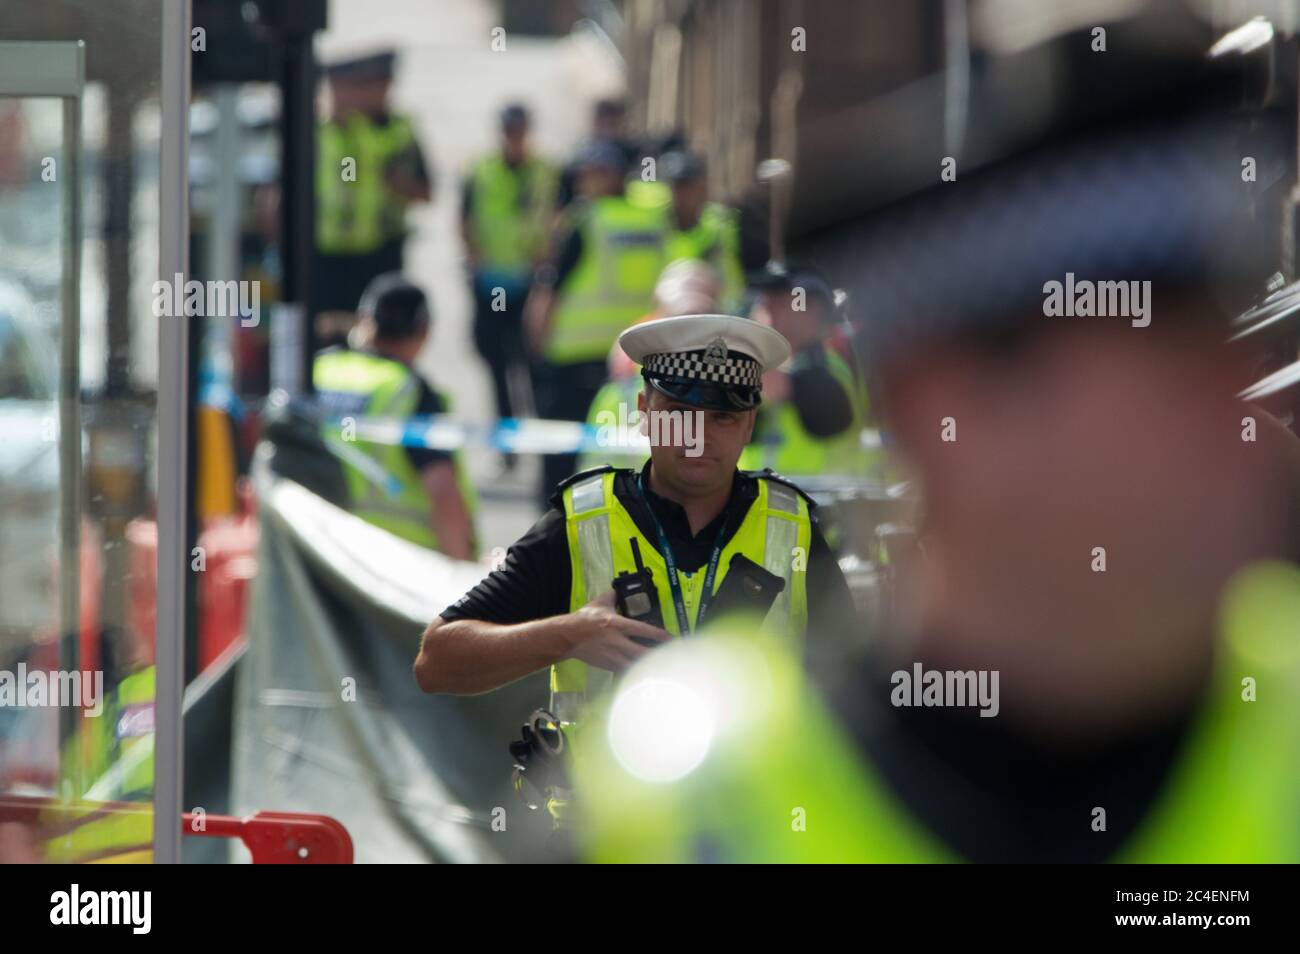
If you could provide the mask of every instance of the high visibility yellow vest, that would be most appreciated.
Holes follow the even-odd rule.
[[[849,397],[853,413],[852,423],[844,432],[829,438],[815,437],[807,431],[793,402],[787,401],[759,407],[753,442],[744,449],[739,466],[743,469],[769,469],[786,476],[813,475],[839,475],[862,476],[870,470],[878,455],[861,446],[861,432],[864,425],[867,401],[865,390],[848,362],[833,348],[825,346],[828,368]]]
[[[665,182],[657,180],[643,180],[638,176],[627,181],[625,185],[625,195],[628,201],[641,208],[663,210],[668,208],[672,202],[672,194],[671,187]]]
[[[606,382],[597,394],[589,408],[586,422],[590,427],[599,428],[612,425],[616,426],[620,419],[620,409],[624,409],[629,418],[637,410],[637,397],[643,386],[643,380],[638,373],[625,378]],[[625,467],[632,466],[638,469],[648,457],[648,452],[637,456],[622,454],[615,456],[602,453],[602,449],[582,451],[578,458],[578,470],[582,471],[606,464]]]
[[[343,440],[337,420],[322,422],[322,436],[340,458],[349,491],[352,513],[406,540],[437,550],[439,543],[431,524],[432,506],[421,478],[402,445]],[[417,374],[400,362],[369,353],[337,348],[324,350],[313,362],[313,383],[325,412],[332,417],[367,416],[406,419],[417,413],[420,391]],[[467,507],[472,507],[474,498],[458,454],[453,458],[458,482]]]
[[[548,234],[549,217],[554,208],[558,181],[555,168],[542,159],[529,157],[512,169],[498,152],[483,159],[474,166],[470,176],[472,185],[469,229],[481,256],[481,269],[525,276],[545,250]]]
[[[607,468],[576,480],[562,491],[572,579],[569,611],[575,611],[610,588],[617,573],[637,571],[631,541],[636,539],[644,563],[653,574],[667,631],[680,635],[665,563],[655,544],[644,536],[613,491],[617,471]],[[807,502],[793,487],[759,476],[758,495],[722,551],[715,577],[714,593],[722,584],[733,556],[743,554],[787,583],[761,623],[762,630],[789,639],[800,637],[807,623],[806,567],[811,537],[811,519]],[[551,667],[551,710],[563,724],[574,724],[589,699],[608,685],[611,674],[571,658]],[[692,573],[678,573],[691,627],[696,624],[705,571],[703,567]]]
[[[707,202],[695,227],[687,230],[673,230],[668,237],[668,258],[670,262],[682,259],[706,261],[717,270],[721,281],[720,307],[724,312],[738,313],[743,301],[745,282],[740,255],[739,217],[734,210],[716,202]]]
[[[606,744],[580,749],[576,784],[584,789],[588,860],[654,862],[697,860],[701,855],[732,862],[946,862],[963,860],[909,811],[821,704],[812,698],[797,667],[778,653],[763,653],[739,637],[712,639],[706,665],[727,672],[733,691],[749,700],[739,732],[713,737],[706,760],[678,783],[649,784],[632,776]],[[1229,587],[1221,608],[1221,637],[1214,675],[1179,756],[1143,822],[1111,861],[1134,863],[1300,862],[1300,643],[1295,639],[1300,612],[1300,568],[1269,562],[1243,571]],[[603,716],[592,713],[592,737],[601,738]],[[675,671],[683,671],[685,655],[678,655]]]
[[[404,236],[406,200],[392,192],[387,185],[386,170],[394,157],[413,147],[415,140],[413,128],[405,117],[394,117],[382,125],[360,114],[352,114],[345,122],[325,121],[318,128],[318,158],[316,170],[316,246],[319,251],[328,254],[365,254],[378,251],[385,243]],[[355,170],[344,169],[347,158],[355,161]]]
[[[53,833],[43,845],[46,861],[64,863],[146,863],[152,860],[154,763],[156,668],[151,665],[124,678],[106,701],[100,717],[82,716],[79,736],[71,740],[63,755],[65,779],[82,778],[82,790],[65,787],[61,794],[64,800],[46,813],[43,822]],[[130,802],[130,807],[106,807],[107,802]]]
[[[560,365],[605,359],[618,335],[653,307],[653,289],[666,262],[666,218],[662,210],[641,208],[620,197],[601,197],[590,202],[577,218],[583,241],[582,257],[560,290],[544,355],[549,362]]]

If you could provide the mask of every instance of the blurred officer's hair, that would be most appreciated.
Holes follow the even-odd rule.
[[[399,273],[394,272],[381,275],[372,280],[363,294],[358,309],[361,318],[373,320],[376,338],[392,340],[409,337],[420,333],[431,324],[431,317],[425,292]]]

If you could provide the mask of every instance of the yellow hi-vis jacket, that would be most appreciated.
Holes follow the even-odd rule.
[[[813,436],[804,427],[797,408],[792,401],[777,402],[760,406],[753,441],[745,449],[740,459],[741,469],[758,469],[766,467],[786,476],[814,475],[862,476],[868,474],[880,455],[864,448],[860,442],[867,406],[866,390],[850,364],[833,347],[825,346],[828,370],[842,387],[852,406],[853,414],[851,425],[839,434],[824,438]]]
[[[637,571],[631,541],[637,540],[643,563],[652,571],[667,631],[680,636],[665,562],[655,543],[645,537],[614,493],[617,470],[607,467],[577,476],[562,492],[572,578],[569,609],[573,612],[609,589],[617,573]],[[767,477],[758,477],[758,495],[723,548],[714,580],[714,593],[723,585],[731,559],[740,553],[784,580],[786,585],[761,622],[760,630],[789,641],[801,639],[808,618],[806,569],[811,539],[811,518],[808,503],[795,488]],[[567,727],[577,722],[586,703],[608,685],[611,674],[572,658],[553,665],[551,671],[551,711]],[[677,571],[689,621],[695,627],[705,573],[703,567],[690,574]]]
[[[152,665],[124,677],[106,701],[100,716],[82,715],[79,731],[63,753],[63,773],[73,800],[61,799],[46,812],[43,822],[51,834],[44,844],[45,861],[59,863],[145,863],[152,862],[154,762],[156,668]],[[76,791],[74,778],[84,779],[83,790]]]
[[[438,549],[438,540],[431,523],[432,509],[426,488],[402,445],[373,443],[367,441],[343,442],[337,421],[322,422],[322,434],[327,443],[338,453],[348,486],[352,513],[398,536],[431,549]],[[420,387],[415,372],[400,362],[374,354],[334,347],[319,354],[313,364],[313,383],[325,406],[357,415],[403,419],[414,416],[419,403]],[[472,488],[468,484],[458,455],[453,459],[458,482],[467,507],[473,506]],[[377,466],[365,468],[354,457],[359,453]]]
[[[726,672],[728,701],[744,700],[743,715],[714,732],[705,759],[680,780],[666,784],[640,778],[619,760],[601,731],[609,713],[590,712],[592,743],[579,753],[575,784],[583,788],[588,862],[666,863],[698,860],[704,851],[711,860],[732,863],[945,863],[965,860],[909,808],[813,690],[796,663],[743,637],[713,636],[707,645],[673,647],[677,657],[659,657],[682,684],[707,696],[715,692],[713,673]],[[1116,863],[1296,863],[1300,858],[1300,657],[1295,640],[1295,621],[1300,618],[1300,570],[1292,564],[1262,563],[1241,571],[1224,591],[1214,671],[1175,764],[1139,826],[1109,860]],[[657,678],[653,664],[640,671],[641,680]],[[639,691],[635,680],[620,687],[620,693]]]
[[[498,152],[476,162],[469,177],[472,186],[468,228],[481,256],[481,270],[527,276],[545,249],[548,236],[549,217],[554,207],[559,178],[553,166],[538,157],[527,157],[518,167],[512,168]]]
[[[582,233],[582,257],[557,293],[557,302],[543,356],[549,363],[561,365],[604,360],[619,334],[652,308],[654,287],[667,260],[667,218],[663,209],[643,208],[622,197],[597,197],[577,213],[577,227]]]
[[[715,202],[707,202],[695,227],[685,230],[675,229],[670,233],[668,241],[668,261],[686,259],[706,262],[717,270],[721,282],[720,307],[726,313],[738,313],[743,303],[745,288],[744,271],[740,256],[740,242],[739,219],[736,210]]]
[[[415,146],[414,132],[409,119],[394,116],[385,124],[379,124],[361,114],[353,114],[345,122],[327,121],[319,125],[316,176],[316,244],[318,251],[328,254],[358,255],[376,252],[386,243],[404,236],[406,200],[390,191],[386,179],[386,170],[393,158]],[[355,160],[355,169],[344,165],[347,159]]]

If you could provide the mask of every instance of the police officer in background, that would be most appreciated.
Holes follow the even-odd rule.
[[[651,458],[638,472],[605,466],[582,472],[557,485],[546,514],[509,550],[504,564],[447,609],[426,630],[413,670],[425,692],[480,693],[550,667],[552,712],[570,729],[579,722],[585,705],[619,673],[666,639],[699,631],[704,623],[738,614],[798,653],[805,632],[815,635],[840,626],[853,609],[847,584],[817,525],[812,504],[797,487],[769,473],[739,473],[735,466],[752,430],[763,370],[782,363],[789,347],[778,333],[746,319],[717,315],[664,318],[636,325],[619,338],[630,359],[641,364],[644,387],[638,398],[639,411],[653,415],[648,423],[691,417],[703,424],[692,440],[652,442]],[[650,569],[663,627],[618,614],[613,584],[617,574],[634,573],[643,566]]]
[[[601,142],[613,145],[622,153],[625,168],[631,168],[635,161],[639,150],[634,140],[628,136],[626,118],[627,113],[626,102],[617,98],[601,98],[593,105],[590,135],[579,147],[573,157],[564,167],[560,174],[556,201],[557,209],[562,210],[582,194],[581,182],[586,152],[593,143]]]
[[[535,369],[539,415],[546,418],[581,422],[605,379],[606,356],[621,332],[653,307],[654,287],[666,263],[667,218],[663,209],[642,207],[629,201],[625,194],[626,156],[615,144],[601,140],[589,144],[580,157],[579,199],[568,208],[566,234],[558,242],[553,262],[539,270],[525,310],[525,337],[538,360]],[[545,500],[556,483],[573,472],[577,454],[545,456],[539,495]]]
[[[512,103],[501,110],[501,148],[477,162],[465,180],[461,216],[461,233],[466,249],[475,305],[474,344],[491,370],[498,417],[516,417],[527,409],[516,405],[511,392],[510,379],[516,380],[515,393],[523,398],[522,383],[528,379],[522,336],[522,313],[534,270],[544,262],[557,185],[555,168],[546,160],[531,154],[527,145],[530,117],[524,106]],[[506,457],[507,468],[513,466],[513,456]]]
[[[403,246],[407,235],[406,212],[412,203],[431,201],[433,181],[409,118],[391,112],[388,102],[396,54],[390,51],[339,62],[325,68],[332,100],[329,118],[319,126],[316,177],[316,264],[314,305],[321,311],[352,312],[370,280],[381,274],[403,270]]]
[[[668,241],[669,260],[692,259],[708,262],[721,276],[721,307],[724,312],[739,314],[745,291],[744,271],[741,260],[739,215],[737,211],[708,198],[708,180],[706,162],[698,154],[686,151],[671,151],[662,156],[658,163],[659,174],[671,189],[671,229]]]
[[[427,384],[413,365],[431,331],[431,317],[424,292],[398,274],[381,275],[372,282],[357,308],[361,319],[352,337],[354,348],[330,347],[315,357],[312,380],[325,421],[324,436],[343,464],[353,513],[405,539],[462,560],[475,559],[475,543],[471,507],[472,493],[457,455],[445,450],[373,443],[354,439],[340,419],[363,417],[408,418],[449,412],[448,399]]]
[[[770,371],[763,385],[770,398],[759,417],[753,444],[746,451],[741,463],[748,468],[769,467],[785,475],[864,475],[871,461],[860,442],[867,409],[867,392],[850,343],[836,321],[838,313],[833,290],[821,274],[812,268],[771,263],[750,281],[757,293],[750,317],[777,330],[791,342],[793,354],[787,366]]]

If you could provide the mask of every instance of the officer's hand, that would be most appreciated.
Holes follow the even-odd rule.
[[[522,319],[525,345],[531,354],[540,355],[544,344],[544,315],[540,306],[540,301],[536,294],[530,294],[526,301]]]
[[[617,612],[614,589],[610,589],[572,614],[572,648],[568,658],[578,659],[590,665],[613,672],[621,672],[651,649],[635,642],[629,636],[661,642],[671,639],[671,633],[650,624],[620,616]]]
[[[525,343],[532,354],[541,355],[545,347],[548,330],[550,305],[553,297],[552,290],[536,285],[530,292],[525,302],[522,320]]]

